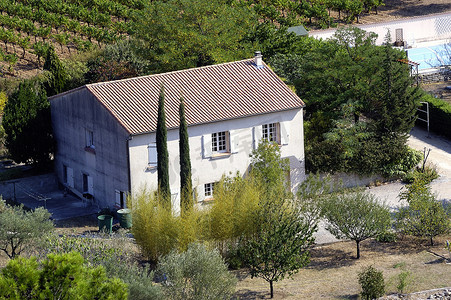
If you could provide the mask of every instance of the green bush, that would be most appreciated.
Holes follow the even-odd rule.
[[[175,249],[182,251],[186,250],[190,243],[200,240],[206,229],[202,224],[205,212],[199,211],[195,209],[183,215],[183,217],[174,214],[170,207],[163,205],[156,193],[144,190],[139,194],[131,199],[133,226],[131,230],[136,240],[144,255],[156,262],[160,256],[165,255]]]
[[[418,167],[411,171],[407,173],[403,179],[403,182],[410,184],[417,180],[423,181],[427,183],[431,182],[439,177],[437,170],[434,166],[428,165],[424,166],[424,170]]]
[[[0,274],[0,299],[67,299],[88,299],[123,300],[127,299],[127,287],[125,283],[116,278],[107,278],[105,271],[102,267],[89,267],[84,265],[84,261],[81,255],[77,253],[69,253],[59,255],[51,254],[40,265],[34,257],[27,259],[20,257],[10,261]]]
[[[109,277],[116,277],[125,282],[128,286],[129,299],[136,300],[150,300],[163,299],[161,287],[153,282],[154,274],[147,265],[141,267],[136,262],[130,261],[122,261],[112,257],[101,262],[105,269]]]
[[[397,238],[397,237],[396,233],[389,231],[384,231],[376,236],[376,240],[377,242],[386,243],[396,242]]]
[[[398,275],[398,283],[396,287],[399,293],[403,293],[404,292],[406,287],[410,284],[412,275],[409,271],[403,271],[399,274]]]
[[[430,124],[430,130],[435,132],[446,137],[451,138],[451,130],[448,129],[451,128],[451,104],[441,99],[438,99],[428,94],[424,94],[420,101],[427,102],[429,105],[430,114],[429,112]],[[420,125],[425,126],[425,122],[421,122]]]
[[[0,197],[0,250],[4,251],[10,259],[14,258],[22,252],[32,242],[39,240],[54,229],[53,222],[49,219],[51,215],[46,209],[40,208],[30,211],[24,210],[22,205],[18,206],[13,206],[7,205]]]
[[[385,291],[385,285],[383,275],[381,271],[379,271],[372,266],[370,266],[361,271],[358,275],[358,280],[362,290],[361,294],[363,299],[371,300],[372,299],[378,298],[384,295]]]
[[[234,275],[228,272],[227,267],[217,250],[210,251],[203,245],[194,243],[189,245],[188,249],[184,252],[180,253],[173,251],[169,254],[161,258],[157,267],[158,274],[165,278],[163,282],[163,291],[166,299],[184,299],[188,300],[219,299],[230,299],[235,290],[237,280]]]

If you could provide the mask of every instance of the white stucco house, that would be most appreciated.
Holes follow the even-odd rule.
[[[165,103],[171,190],[173,207],[178,208],[180,187],[178,134],[179,118],[178,110],[181,95],[185,100],[185,111],[188,127],[193,186],[200,202],[210,199],[214,195],[213,184],[225,175],[245,174],[250,164],[250,154],[262,138],[273,140],[280,144],[282,156],[290,159],[290,177],[293,190],[305,177],[304,163],[303,102],[261,59],[260,54],[252,59],[115,81],[86,85],[50,98],[54,134],[57,144],[55,159],[55,170],[60,182],[76,194],[88,198],[100,207],[124,207],[126,194],[139,192],[142,188],[157,189],[157,181],[155,132],[157,123],[158,98],[161,85],[165,86]]]

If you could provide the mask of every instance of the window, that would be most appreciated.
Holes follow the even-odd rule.
[[[215,183],[208,183],[204,185],[204,192],[205,198],[209,198],[213,196],[214,187]]]
[[[68,170],[66,165],[63,165],[63,183],[66,184],[68,183]]]
[[[84,145],[88,148],[94,148],[92,149],[96,148],[94,146],[93,134],[93,131],[86,129],[85,132],[86,145]]]
[[[212,137],[212,151],[215,152],[220,152],[224,153],[225,152],[229,152],[228,149],[228,132],[224,132],[226,131],[222,132],[213,133],[211,139]]]
[[[152,143],[148,145],[148,168],[153,168],[157,166],[157,156],[156,143]]]
[[[278,125],[280,124],[276,123],[269,123],[271,124],[266,124],[262,125],[262,138],[266,140],[271,142],[275,142],[280,143]]]
[[[88,174],[83,173],[82,176],[83,177],[82,186],[83,194],[88,194],[91,196],[93,196],[93,177],[88,175]]]

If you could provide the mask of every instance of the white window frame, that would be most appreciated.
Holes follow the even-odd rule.
[[[213,153],[229,153],[230,151],[229,131],[222,131],[220,132],[216,132],[211,134],[211,142],[212,148],[211,148]]]
[[[214,187],[216,183],[217,182],[212,182],[204,184],[204,199],[209,199],[213,198],[214,194]]]
[[[262,127],[262,139],[264,139],[270,142],[275,142],[278,144],[280,144],[280,123],[270,123],[266,124],[263,124]]]

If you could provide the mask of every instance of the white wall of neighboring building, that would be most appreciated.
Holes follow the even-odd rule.
[[[388,22],[380,23],[356,25],[358,27],[366,31],[378,34],[376,42],[377,46],[383,44],[385,36],[388,30],[390,31],[392,41],[396,41],[396,29],[402,29],[403,33],[403,40],[407,42],[407,46],[415,47],[415,44],[427,41],[448,39],[451,38],[451,13],[447,13],[439,14],[422,17],[407,18]],[[309,31],[309,35],[317,38],[327,39],[332,37],[336,30],[337,29],[329,29],[325,30]]]
[[[250,163],[250,154],[256,145],[256,141],[261,135],[261,128],[263,124],[280,123],[281,145],[281,156],[290,159],[292,190],[296,189],[298,184],[305,178],[304,155],[303,109],[292,110],[279,112],[188,127],[193,186],[199,195],[199,199],[203,199],[204,184],[219,181],[223,175],[234,175],[238,172],[245,175]],[[155,143],[155,133],[133,136],[129,143],[130,174],[132,194],[137,193],[145,187],[149,190],[155,190],[157,186],[157,168],[149,168],[148,161],[148,148],[149,144]],[[177,129],[168,130],[169,172],[173,205],[175,209],[179,208],[180,173],[179,160],[179,134]],[[212,133],[230,131],[230,155],[210,155],[209,150],[205,148]]]

